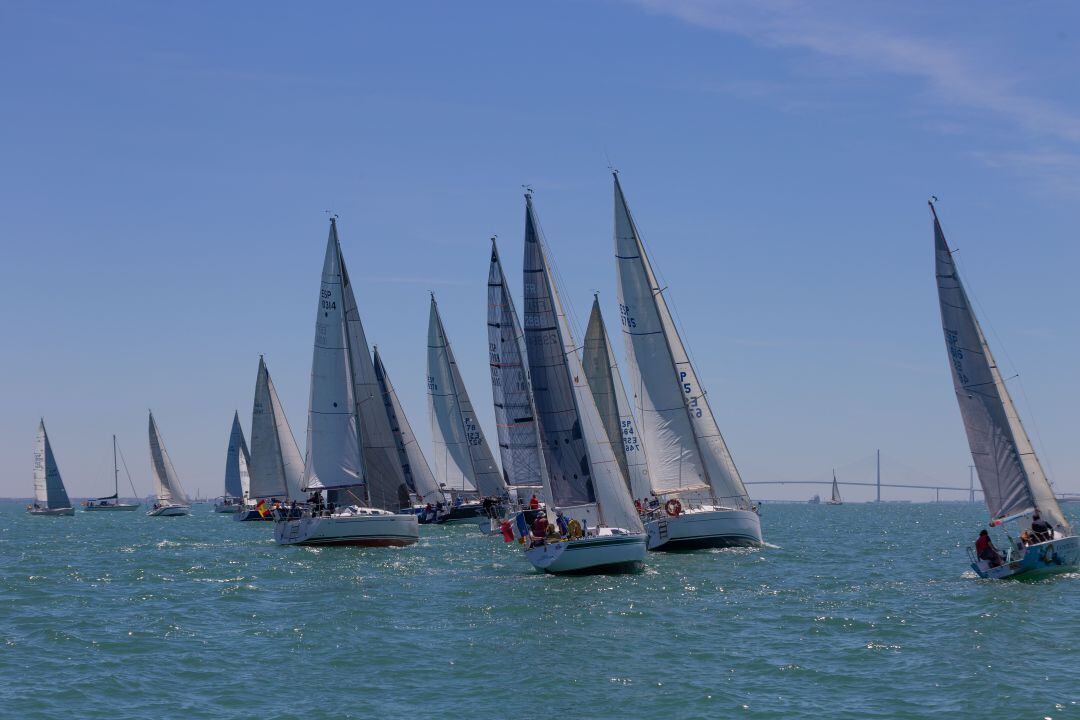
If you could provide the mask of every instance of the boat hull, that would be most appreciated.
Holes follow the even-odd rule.
[[[28,514],[38,516],[74,516],[75,512],[74,507],[69,507],[67,508],[28,508]]]
[[[191,511],[190,506],[180,505],[169,505],[157,508],[153,508],[147,512],[147,515],[153,517],[176,517],[190,515]]]
[[[113,505],[87,505],[83,507],[84,511],[91,512],[120,511],[132,511],[136,510],[141,506],[138,504],[117,504]]]
[[[238,506],[234,504],[223,504],[217,503],[214,507],[214,512],[217,513],[230,514],[234,514],[238,512]]]
[[[645,536],[641,534],[619,533],[606,533],[596,536],[545,544],[525,550],[526,557],[536,569],[553,574],[580,574],[634,572],[642,568],[647,553]]]
[[[1069,536],[1030,546],[1024,549],[1023,555],[1017,559],[992,569],[986,561],[977,560],[970,566],[983,579],[1032,578],[1065,572],[1073,572],[1080,569],[1080,536]]]
[[[273,517],[269,514],[265,517],[259,513],[259,511],[253,508],[246,508],[242,509],[238,509],[233,515],[233,519],[237,521],[273,521]]]
[[[332,516],[306,517],[276,520],[274,529],[276,543],[284,545],[387,547],[392,546],[408,546],[416,543],[420,537],[416,515],[404,514],[336,514]]]
[[[478,518],[486,517],[484,510],[481,504],[472,502],[452,507],[451,507],[447,515],[437,521],[440,523],[460,523],[464,522],[475,523]]]
[[[663,551],[731,547],[757,547],[763,544],[759,516],[754,511],[731,509],[695,509],[673,516],[664,515],[650,520],[645,524],[649,550]]]

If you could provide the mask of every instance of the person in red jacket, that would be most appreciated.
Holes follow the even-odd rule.
[[[993,544],[986,529],[982,529],[975,543],[976,554],[979,559],[985,560],[989,563],[990,567],[996,567],[1003,564],[1004,560],[1000,553]]]
[[[540,506],[540,502],[537,496],[533,494],[530,500],[529,505],[530,510],[538,510]]]

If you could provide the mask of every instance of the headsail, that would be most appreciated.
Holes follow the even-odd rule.
[[[234,412],[234,419],[232,425],[228,447],[225,474],[225,484],[224,491],[226,496],[239,498],[246,497],[247,485],[243,477],[247,475],[247,469],[250,463],[250,455],[237,412]]]
[[[433,295],[430,308],[428,339],[428,393],[435,458],[435,471],[437,480],[447,491],[476,492],[486,496],[503,496],[506,492],[506,485],[492,454],[463,383]]]
[[[189,501],[180,483],[179,478],[172,464],[151,411],[149,415],[149,441],[151,457],[151,467],[156,489],[158,500],[183,505],[188,505]]]
[[[436,503],[443,500],[443,496],[407,418],[376,347],[374,351],[374,369],[382,392],[386,410],[397,445],[399,458],[406,482],[423,504]]]
[[[945,239],[934,206],[931,202],[935,238],[936,274],[942,324],[955,390],[973,459],[991,517],[994,521],[1036,509],[1052,524],[1069,528],[1018,414],[971,305]]]
[[[38,506],[54,509],[70,508],[71,504],[59,471],[44,424],[43,419],[39,423],[35,445],[34,462],[34,492],[35,502]]]
[[[264,360],[260,357],[252,414],[252,430],[251,453],[249,466],[250,484],[248,498],[268,498],[273,497],[303,500],[304,495],[300,488],[304,470],[304,463],[275,387]]]
[[[636,398],[641,431],[646,449],[650,482],[657,492],[708,491],[725,505],[747,508],[751,505],[746,489],[719,429],[674,322],[625,200],[619,179],[615,174],[615,246],[620,305],[632,390]]]
[[[594,295],[594,300],[585,337],[583,356],[583,365],[593,397],[621,470],[628,480],[628,486],[633,498],[648,498],[651,488],[648,479],[646,453],[640,438],[606,328],[601,312],[598,297]]]
[[[517,486],[542,486],[543,463],[532,393],[526,359],[524,336],[504,274],[495,241],[493,237],[488,284],[488,328],[491,380],[498,439],[504,477],[507,484]]]
[[[592,396],[558,292],[533,208],[531,195],[527,193],[524,265],[524,328],[530,371],[546,464],[545,493],[556,508],[596,504],[604,524],[642,533],[643,528]]]

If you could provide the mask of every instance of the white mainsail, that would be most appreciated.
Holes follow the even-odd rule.
[[[167,452],[152,412],[149,413],[149,441],[152,473],[155,483],[157,501],[162,502],[183,505],[190,504]]]
[[[506,484],[493,456],[461,377],[433,295],[431,297],[428,336],[428,393],[435,458],[435,471],[437,482],[448,492],[480,493],[485,496],[502,496],[506,494]]]
[[[636,399],[641,433],[646,448],[649,478],[653,489],[659,493],[686,492],[709,492],[724,505],[749,509],[751,502],[684,347],[625,200],[617,173],[614,177],[615,212],[615,248],[620,305],[632,390]]]
[[[491,380],[496,423],[504,478],[507,484],[517,486],[542,486],[543,461],[532,393],[525,357],[524,337],[510,291],[503,272],[495,239],[493,237],[488,284],[488,330]]]
[[[591,393],[559,295],[533,208],[531,194],[526,194],[526,221],[524,263],[524,329],[531,379],[547,469],[543,488],[549,501],[557,508],[595,504],[603,524],[636,532],[644,531]]]
[[[304,461],[263,358],[260,357],[252,414],[251,449],[249,464],[249,493],[243,497],[252,499],[278,497],[301,501],[305,498],[300,488],[304,470]]]
[[[1060,525],[1068,531],[1070,527],[1061,510],[1022,423],[963,286],[934,208],[931,202],[935,240],[936,274],[942,324],[954,386],[973,459],[991,518],[995,521],[1036,509],[1053,525]]]
[[[227,452],[224,491],[227,497],[241,498],[246,496],[248,490],[247,469],[250,462],[250,455],[237,412],[234,411],[234,415]]]
[[[413,431],[376,347],[374,351],[374,369],[382,391],[387,414],[397,443],[399,457],[406,481],[422,502],[434,504],[444,499],[433,474]]]
[[[601,312],[598,297],[595,295],[585,337],[582,362],[593,397],[621,470],[628,479],[628,486],[633,498],[647,498],[651,490],[647,469],[646,453],[640,438]]]
[[[34,456],[34,496],[36,505],[50,509],[70,508],[71,504],[59,471],[44,424],[41,418],[37,432]]]

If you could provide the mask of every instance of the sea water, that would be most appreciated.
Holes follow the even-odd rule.
[[[1033,582],[978,580],[969,570],[965,549],[985,521],[985,509],[974,504],[763,505],[761,519],[768,548],[649,554],[643,573],[568,578],[534,572],[518,548],[466,526],[422,526],[419,545],[398,549],[277,547],[270,523],[240,523],[198,504],[190,517],[150,518],[142,513],[77,513],[74,518],[28,517],[18,503],[2,503],[0,515],[0,717],[7,718],[600,718],[1080,718],[1080,574]],[[1075,524],[1078,506],[1065,506]]]

